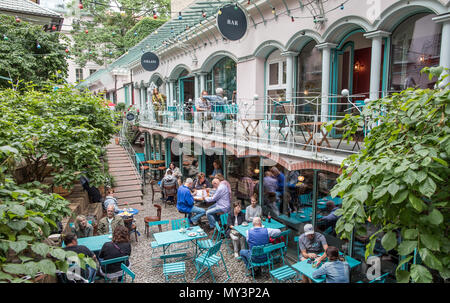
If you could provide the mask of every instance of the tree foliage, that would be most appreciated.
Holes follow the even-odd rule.
[[[67,75],[68,65],[66,61],[67,55],[65,51],[66,47],[65,36],[58,32],[45,32],[40,25],[34,25],[24,21],[16,22],[14,17],[0,14],[0,76],[10,78],[15,84],[19,80],[23,80],[23,83],[33,81],[36,85],[40,85],[47,80],[53,75],[57,74],[62,81]],[[0,88],[5,87],[12,87],[6,80],[0,79]]]
[[[97,0],[95,1],[83,1],[84,8],[80,11],[77,7],[78,3],[72,6],[75,14],[79,14],[72,24],[73,29],[71,33],[73,41],[73,46],[71,52],[77,64],[83,67],[89,60],[101,65],[109,64],[116,58],[120,56],[137,43],[147,36],[155,29],[162,25],[169,16],[170,8],[170,2],[167,0],[154,0],[150,1],[134,0],[118,0],[114,1],[104,0]],[[158,13],[158,19],[153,20],[153,9]],[[111,7],[111,3],[121,7],[120,11]]]
[[[387,251],[394,250],[403,258],[396,270],[397,282],[431,282],[432,278],[429,269],[436,270],[443,279],[450,278],[450,245],[448,237],[450,190],[448,183],[450,176],[449,164],[450,160],[450,89],[446,89],[409,89],[366,104],[360,116],[346,115],[343,120],[331,122],[327,126],[329,131],[333,125],[343,124],[346,130],[344,137],[351,138],[358,128],[376,124],[365,138],[365,148],[358,153],[347,158],[342,164],[343,172],[332,192],[333,197],[338,195],[343,198],[343,207],[335,215],[342,214],[336,225],[336,232],[344,238],[349,239],[354,228],[359,235],[365,235],[364,223],[370,218],[372,224],[379,227],[378,231],[370,237],[370,242],[366,247],[366,258],[372,253],[378,233],[384,234],[381,243]],[[422,72],[428,73],[430,78],[441,75],[443,68],[425,68]],[[409,270],[402,269],[402,265],[412,263],[414,251],[421,261],[411,265]]]

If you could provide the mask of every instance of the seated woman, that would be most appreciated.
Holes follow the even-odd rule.
[[[197,189],[198,190],[200,189],[211,188],[211,184],[210,183],[206,178],[205,174],[202,172],[201,172],[197,174],[197,178],[194,182],[193,185],[193,189]]]
[[[177,178],[181,178],[182,176],[180,169],[177,167],[175,165],[172,161],[169,165],[169,168],[167,169],[164,177],[166,177],[169,170],[173,171],[172,172],[172,175]]]
[[[326,283],[349,283],[349,277],[350,269],[349,264],[342,259],[339,255],[339,250],[333,246],[329,246],[326,251],[327,259],[328,257],[328,262],[326,262],[318,269],[313,273],[312,278],[318,278],[324,275],[326,276]]]
[[[78,238],[90,237],[93,236],[93,228],[91,224],[89,224],[85,216],[83,215],[78,215],[72,227],[71,228],[71,232],[75,234]]]
[[[210,174],[210,178],[214,178],[217,174],[223,174],[222,171],[220,162],[216,160],[214,160],[213,163],[214,170],[213,171],[211,176]]]
[[[105,243],[101,249],[99,256],[100,261],[112,259],[131,255],[131,247],[129,239],[129,231],[127,227],[119,225],[114,229],[113,234],[112,241]],[[103,272],[108,275],[112,278],[117,277],[122,273],[121,267],[121,263],[114,263],[102,268]],[[129,262],[128,259],[125,263],[126,266],[129,266]]]
[[[245,215],[241,211],[241,203],[238,201],[233,203],[233,208],[230,212],[228,216],[227,227],[227,232],[226,230],[227,235],[231,238],[233,245],[235,258],[239,257],[239,251],[245,248],[245,239],[240,233],[233,229],[234,225],[235,226],[241,225],[245,220]]]
[[[248,222],[252,222],[253,218],[256,217],[261,217],[262,215],[262,209],[260,205],[258,205],[258,201],[257,196],[255,193],[251,198],[251,205],[249,205],[246,209],[245,216],[245,220]]]

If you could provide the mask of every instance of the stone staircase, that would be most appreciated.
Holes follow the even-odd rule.
[[[126,150],[121,146],[111,142],[107,147],[107,155],[109,168],[109,172],[114,178],[115,185],[114,190],[114,196],[118,201],[118,206],[122,207],[127,204],[129,205],[138,204],[143,205],[143,195],[141,181],[137,175],[134,166],[134,164],[129,158]]]

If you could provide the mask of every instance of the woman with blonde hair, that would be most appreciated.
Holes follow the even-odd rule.
[[[91,224],[89,224],[85,216],[83,215],[78,215],[71,229],[74,234],[79,238],[89,237],[93,236],[93,228]]]

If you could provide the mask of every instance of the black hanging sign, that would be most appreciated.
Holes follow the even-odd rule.
[[[159,59],[157,55],[151,52],[147,52],[143,54],[141,58],[141,64],[144,69],[148,71],[153,71],[157,69],[159,65]]]
[[[131,112],[128,112],[126,115],[127,120],[130,121],[134,120],[135,119],[135,115]]]
[[[228,4],[221,8],[220,9],[221,13],[217,16],[217,26],[222,35],[229,40],[235,41],[241,39],[245,34],[247,30],[247,19],[246,15],[240,7],[234,4]]]

